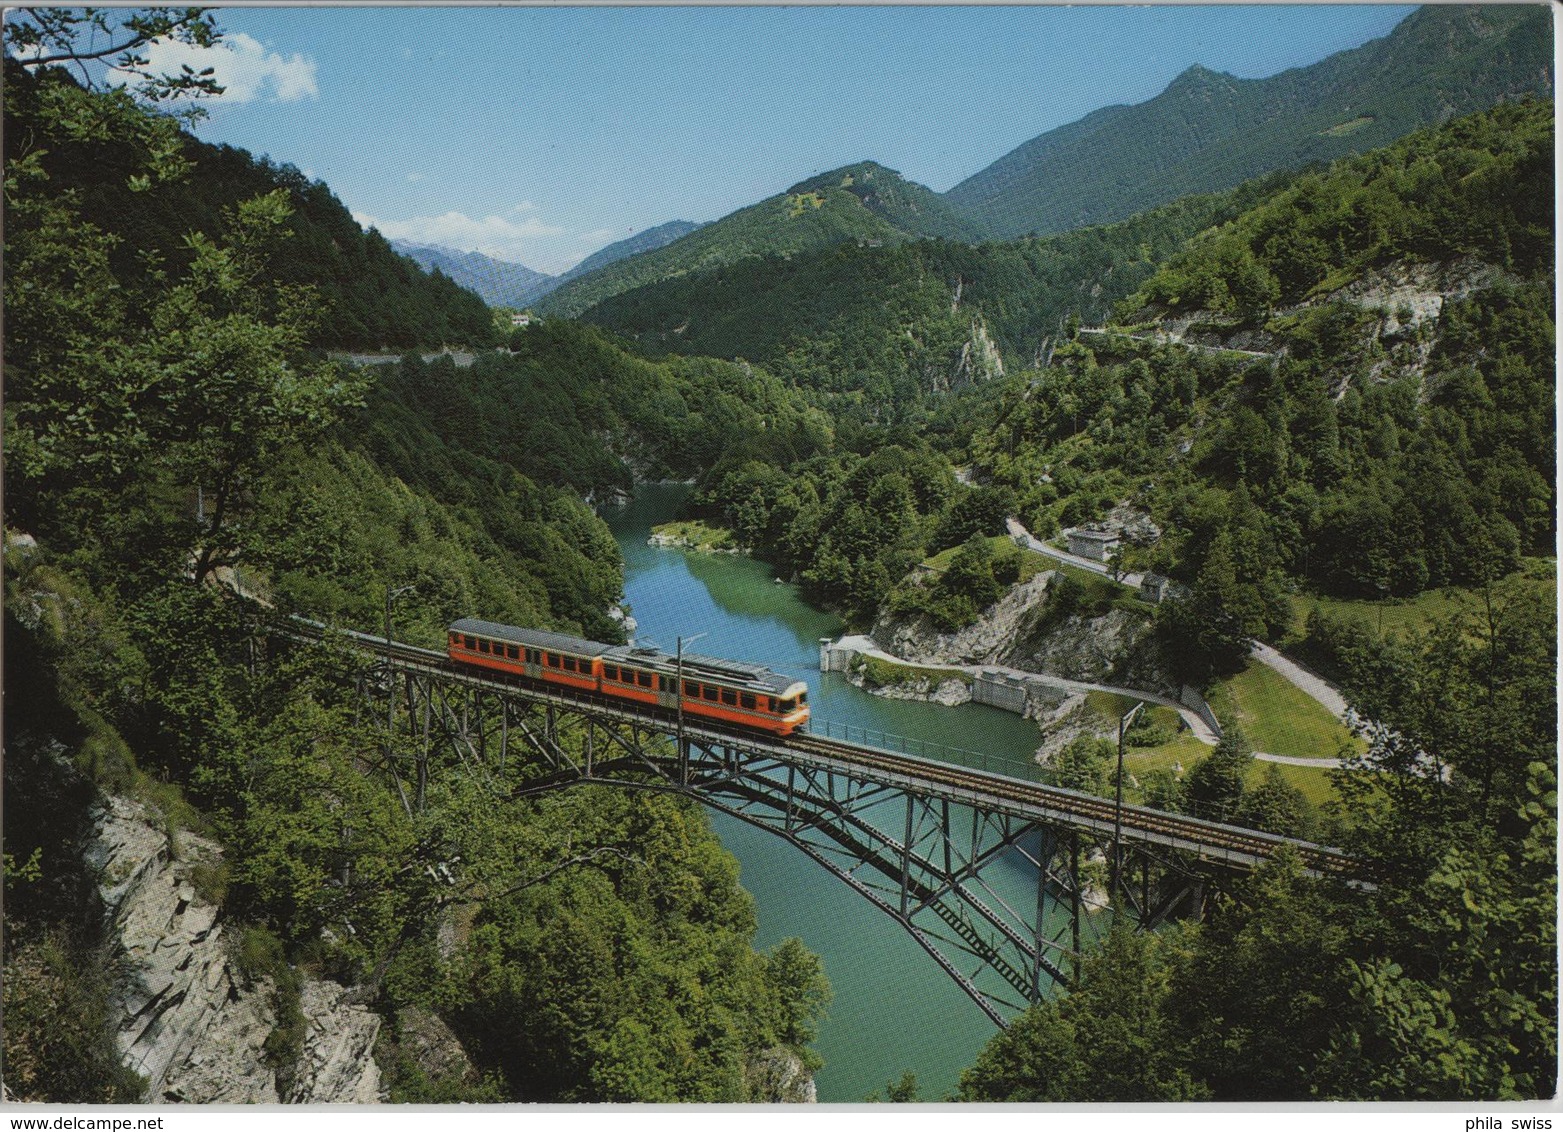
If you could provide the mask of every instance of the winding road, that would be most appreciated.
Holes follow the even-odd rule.
[[[971,675],[996,672],[1019,679],[1039,679],[1073,693],[1100,691],[1133,697],[1177,710],[1191,732],[1200,742],[1215,746],[1220,737],[1197,712],[1168,697],[1136,689],[1069,680],[1043,673],[1032,673],[995,664],[923,664],[909,661],[882,650],[869,636],[844,636],[836,645],[904,667],[957,670]],[[1332,716],[1351,726],[1355,720],[1343,696],[1335,687],[1290,660],[1268,644],[1255,641],[1249,655],[1283,677],[1328,711]],[[1017,519],[1006,518],[1007,531],[1017,543],[1040,554],[1110,577],[1111,573],[1106,564],[1070,553],[1037,540]],[[1260,761],[1333,770],[1341,765],[1340,758],[1309,758],[1256,751],[1253,756]],[[1144,579],[1142,574],[1124,573],[1117,579],[1123,586],[1138,589]]]

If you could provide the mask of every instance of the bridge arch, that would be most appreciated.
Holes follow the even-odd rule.
[[[1082,947],[1098,938],[1116,914],[1150,927],[1184,910],[1198,914],[1208,881],[1253,865],[1278,838],[1235,829],[1231,845],[1214,836],[1204,845],[1184,827],[1204,825],[1151,811],[1104,813],[1101,799],[804,734],[788,738],[677,725],[674,715],[463,668],[436,652],[346,633],[377,660],[358,674],[364,697],[385,702],[377,717],[410,757],[385,761],[409,814],[423,805],[429,774],[454,758],[512,798],[589,785],[679,793],[784,839],[898,923],[998,1026],[1072,976]],[[1121,821],[1126,862],[1120,874],[1104,885],[1105,853]],[[1108,887],[1116,907],[1104,907]]]

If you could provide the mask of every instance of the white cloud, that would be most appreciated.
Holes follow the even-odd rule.
[[[578,238],[582,243],[596,243],[609,240],[618,234],[616,229],[608,228],[601,228],[582,233]]]
[[[317,63],[297,53],[288,58],[267,50],[259,41],[244,33],[226,34],[213,48],[203,48],[168,40],[156,40],[146,48],[149,69],[155,73],[176,73],[183,64],[198,72],[213,67],[213,78],[225,89],[220,99],[243,104],[263,98],[270,101],[291,102],[319,98],[316,79]]]
[[[400,220],[385,220],[354,212],[354,219],[364,228],[375,227],[384,237],[425,244],[435,244],[459,250],[475,250],[499,259],[527,263],[527,255],[537,252],[533,241],[559,235],[564,229],[547,224],[534,215],[518,221],[507,218],[523,211],[533,211],[535,207],[527,201],[502,216],[490,215],[477,220],[454,209],[440,216],[416,217]]]

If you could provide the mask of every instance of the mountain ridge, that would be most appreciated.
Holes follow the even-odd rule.
[[[843,242],[892,243],[921,238],[977,238],[979,233],[937,194],[875,161],[863,160],[806,178],[784,191],[733,212],[658,249],[617,261],[561,286],[539,305],[547,315],[573,317],[606,298],[667,278],[718,268],[741,260],[771,255],[786,256]]]
[[[1114,221],[1188,193],[1217,191],[1273,169],[1295,168],[1382,146],[1412,130],[1529,93],[1549,97],[1552,90],[1549,12],[1539,5],[1427,7],[1412,13],[1385,37],[1263,79],[1242,79],[1195,64],[1176,76],[1158,96],[1138,104],[1106,106],[1021,144],[943,194],[946,200],[981,221],[995,238],[1045,234]]]

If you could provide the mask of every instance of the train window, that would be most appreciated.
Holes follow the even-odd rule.
[[[478,644],[478,651],[482,653],[488,653],[490,650],[489,641],[479,639]]]
[[[550,653],[546,654],[547,666],[556,668],[560,667],[560,658],[557,654]]]
[[[509,644],[506,648],[506,654],[508,659],[515,660],[519,659],[520,653],[519,646]]]
[[[730,690],[723,690],[721,694],[721,699],[724,704],[731,706],[737,706],[737,693]]]
[[[807,703],[807,692],[801,692],[798,697],[798,704],[802,705]]]
[[[779,701],[778,710],[783,714],[791,712],[797,705],[794,699],[789,698]]]
[[[700,687],[698,683],[690,681],[684,682],[684,696],[691,698],[698,698],[700,691]]]
[[[614,665],[604,665],[603,674],[605,679],[618,680],[618,668]]]
[[[563,658],[563,666],[565,670],[573,672],[577,670],[577,660],[569,656]]]
[[[702,686],[702,698],[708,701],[715,702],[718,698],[718,689],[712,686]]]
[[[469,650],[472,650],[476,648],[476,639],[470,636],[464,636],[464,647]]]
[[[755,709],[756,705],[756,697],[750,693],[742,693],[740,696],[740,704],[743,708],[751,710]]]
[[[659,687],[660,691],[667,692],[672,691],[675,686],[675,681],[673,677],[663,676],[659,676]]]
[[[461,643],[461,634],[451,633],[449,635],[449,644],[454,647],[459,647]]]
[[[650,688],[652,685],[651,673],[640,672],[636,674],[637,682],[641,687]]]
[[[535,664],[540,663],[540,654],[538,650],[530,649],[525,649],[525,658],[528,663]]]

